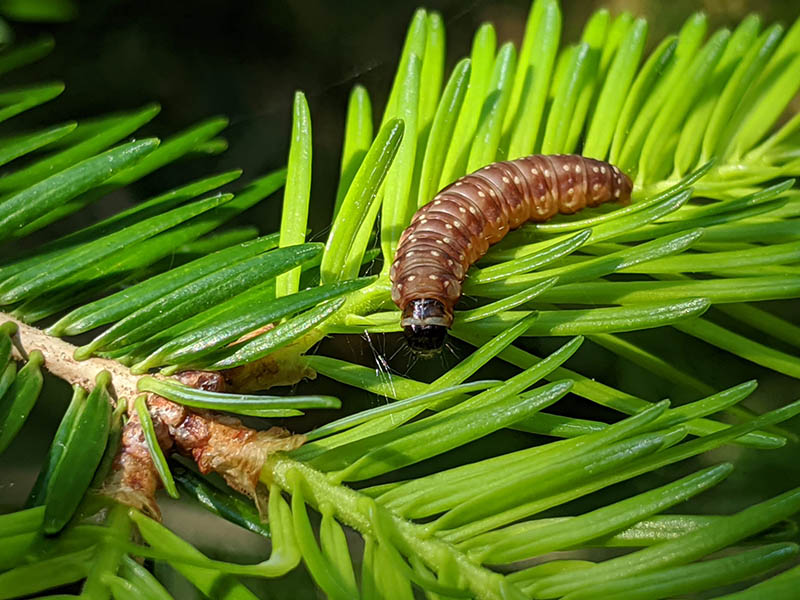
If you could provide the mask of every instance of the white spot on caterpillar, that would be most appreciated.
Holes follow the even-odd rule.
[[[568,195],[573,195],[574,193],[574,188],[569,188],[567,191]]]
[[[497,194],[494,189],[491,189],[490,192],[490,196],[494,198],[496,198]]]
[[[486,196],[484,192],[480,191],[478,191],[477,195],[482,198],[485,198]]]
[[[438,239],[435,240],[436,243],[441,245],[442,244],[443,244],[442,240]]]
[[[396,285],[399,290],[402,290],[403,288],[403,284],[401,283],[397,283]]]
[[[437,206],[441,204],[441,200],[435,200],[433,203],[434,206]]]
[[[469,212],[474,215],[478,213],[477,212],[476,209],[472,206],[469,207]]]
[[[552,172],[548,169],[545,169],[544,172],[544,176],[549,178],[551,173]]]
[[[562,167],[565,172],[569,172],[570,170],[570,165],[568,164],[564,164],[563,167]]]
[[[607,173],[606,172],[606,168],[603,166],[601,167],[600,168],[600,172],[603,174]]]
[[[462,223],[459,221],[454,221],[454,223],[455,227],[460,229],[462,227]]]
[[[428,219],[423,217],[423,218],[420,219],[419,223],[424,224],[428,222]]]
[[[448,287],[449,286],[451,282],[448,280],[444,280],[443,282],[443,286],[446,287]]]
[[[414,275],[410,275],[409,277],[408,275],[407,281],[411,282],[415,280],[416,278],[416,276]]]
[[[539,175],[539,171],[535,168],[531,168],[530,172],[535,176],[537,176]]]
[[[617,198],[621,197],[620,196],[620,189],[616,189],[614,193],[614,196]]]
[[[451,224],[447,223],[446,222],[445,227],[446,229],[451,230],[453,229],[453,226]]]
[[[451,260],[453,259],[448,259],[447,262],[448,266],[453,266],[454,264],[455,263]]]
[[[451,238],[447,237],[444,237],[443,240],[443,242],[448,244],[452,241]]]
[[[593,186],[593,190],[597,191],[598,190],[601,188],[601,184],[597,183],[596,182]]]
[[[576,165],[575,170],[576,173],[580,174],[582,171],[580,165]]]
[[[514,177],[514,182],[515,184],[519,184],[521,180],[519,180],[521,179],[517,176]]]
[[[459,206],[458,209],[462,214],[466,214],[466,209],[461,206]]]
[[[441,255],[441,253],[437,251],[431,249],[430,254],[433,256],[437,257]]]
[[[438,279],[438,276],[433,274],[432,274],[427,277],[431,280],[435,280],[434,281]]]
[[[456,187],[464,185],[463,181],[460,180],[455,183],[455,185]]]
[[[593,167],[592,170],[595,173],[599,173],[600,169],[597,167]]]
[[[502,179],[503,182],[506,183],[510,183],[510,179],[506,176],[503,176]]]

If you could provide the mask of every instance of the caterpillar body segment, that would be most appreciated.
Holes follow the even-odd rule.
[[[544,222],[558,214],[572,214],[587,206],[594,207],[608,201],[629,202],[633,185],[629,177],[609,163],[574,155],[534,155],[515,160],[494,163],[461,178],[438,193],[430,202],[419,209],[400,239],[390,273],[392,284],[392,299],[402,311],[401,324],[411,349],[424,355],[440,351],[453,320],[453,309],[461,294],[462,283],[469,267],[510,231],[527,222]]]

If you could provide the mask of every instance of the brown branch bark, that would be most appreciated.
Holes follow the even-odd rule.
[[[192,458],[202,473],[217,472],[235,489],[248,495],[260,504],[258,485],[261,468],[269,454],[298,448],[305,440],[305,436],[293,434],[277,426],[263,432],[246,427],[236,418],[210,411],[192,410],[154,394],[148,394],[148,405],[162,450],[166,453],[175,451]],[[112,469],[101,491],[121,502],[138,508],[158,517],[159,511],[155,498],[160,481],[146,444],[141,426],[133,406],[133,400],[138,395],[137,382],[140,376],[133,375],[128,368],[112,360],[96,358],[79,361],[74,359],[75,345],[51,336],[4,313],[0,313],[0,323],[10,321],[17,325],[18,331],[14,339],[14,355],[25,360],[32,351],[39,350],[44,356],[45,370],[69,383],[91,389],[98,374],[105,369],[111,374],[113,394],[127,400],[129,419],[123,430],[121,444]],[[225,375],[219,373],[190,371],[174,377],[187,386],[224,392],[228,386]]]
[[[44,366],[47,371],[73,385],[77,384],[87,389],[94,387],[95,378],[102,370],[106,370],[112,375],[112,388],[117,397],[132,399],[138,394],[136,386],[139,376],[133,375],[128,368],[113,360],[98,358],[92,358],[82,361],[74,359],[75,346],[65,341],[47,334],[5,313],[0,313],[0,323],[10,321],[17,325],[18,332],[14,339],[15,357],[25,359],[34,350],[42,351],[45,361]]]

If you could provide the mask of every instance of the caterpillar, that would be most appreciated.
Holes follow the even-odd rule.
[[[628,203],[633,185],[629,177],[612,164],[576,155],[534,155],[511,161],[496,162],[461,178],[438,193],[430,202],[419,209],[401,236],[391,269],[392,299],[402,312],[401,323],[408,344],[415,353],[423,355],[434,354],[441,349],[453,320],[453,309],[461,294],[462,283],[468,268],[510,231],[529,221],[543,222],[558,214],[572,214],[587,206],[593,207],[611,200]]]

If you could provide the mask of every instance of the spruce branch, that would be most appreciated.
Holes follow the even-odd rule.
[[[385,536],[384,543],[395,545],[404,555],[419,557],[425,564],[439,572],[446,569],[455,569],[464,579],[465,586],[475,597],[484,600],[521,599],[523,595],[501,575],[488,569],[473,561],[451,544],[433,536],[424,526],[401,518],[362,493],[334,483],[325,475],[283,454],[275,454],[265,461],[262,478],[265,484],[274,484],[301,496],[317,508],[327,503],[332,506],[337,519],[359,531],[363,535],[379,539]]]
[[[477,33],[470,58],[459,61],[442,93],[445,59],[442,16],[422,10],[415,12],[380,129],[373,138],[371,104],[366,89],[356,88],[346,129],[337,206],[326,245],[306,243],[311,185],[311,114],[302,92],[297,93],[288,169],[267,175],[234,195],[217,189],[240,176],[238,170],[188,183],[0,266],[0,301],[11,314],[0,338],[0,452],[10,443],[39,395],[39,364],[76,387],[27,508],[0,518],[0,597],[25,596],[84,579],[87,597],[169,597],[135,558],[167,562],[207,596],[254,597],[234,576],[277,577],[303,562],[324,593],[332,598],[413,597],[412,583],[431,596],[495,598],[620,596],[663,597],[720,587],[791,560],[800,548],[771,535],[800,508],[798,488],[732,515],[659,515],[720,482],[733,468],[725,463],[580,515],[541,519],[542,512],[731,443],[777,449],[794,437],[777,425],[800,413],[800,401],[759,416],[739,405],[757,388],[753,380],[719,391],[715,381],[626,334],[649,328],[648,343],[672,334],[724,350],[772,371],[800,378],[800,357],[741,334],[737,322],[797,348],[795,325],[751,303],[794,299],[800,295],[798,220],[797,116],[780,126],[780,115],[800,88],[800,20],[785,32],[748,16],[736,30],[708,33],[708,18],[698,13],[646,58],[647,23],[599,10],[588,21],[579,44],[561,49],[561,10],[557,0],[535,0],[519,54],[486,23]],[[633,202],[625,208],[522,227],[488,252],[464,286],[475,307],[457,313],[453,334],[478,349],[432,383],[381,373],[326,356],[303,356],[324,334],[393,331],[399,326],[386,273],[400,233],[417,207],[459,176],[496,160],[537,153],[580,153],[613,162],[637,181]],[[155,116],[157,105],[134,111],[40,131],[16,138],[0,155],[0,165],[49,145],[48,153],[0,177],[0,242],[22,238],[187,154],[217,152],[225,119],[211,119],[164,141],[142,140],[111,148]],[[273,539],[270,559],[251,566],[212,560],[137,510],[112,509],[103,526],[83,520],[95,498],[88,486],[158,517],[155,492],[169,474],[168,454],[189,456],[202,474],[178,472],[178,484],[217,513]],[[297,416],[306,408],[339,408],[339,400],[326,396],[257,396],[241,394],[314,376],[314,372],[397,401],[326,424],[304,437],[279,428],[257,431],[215,410],[261,417]],[[647,401],[563,367],[585,339],[664,380],[705,395],[678,406]],[[402,468],[427,461],[505,427],[562,439],[448,468],[415,478]],[[280,231],[270,236],[203,236],[281,187],[287,181]],[[546,412],[566,391],[629,416],[608,424]],[[64,86],[48,84],[0,93],[0,120],[58,96]],[[551,552],[618,544],[635,550],[596,564],[544,556]],[[518,337],[576,336],[544,359],[522,349]],[[523,370],[505,381],[467,381],[495,357]],[[363,572],[358,584],[342,524],[351,526],[364,537]],[[255,501],[258,510],[201,476],[212,471]],[[754,550],[717,560],[697,560],[740,545],[748,535]],[[507,576],[493,567],[529,559],[547,561]],[[381,252],[384,259],[378,280],[357,277]],[[56,337],[93,332],[98,336],[79,349]],[[0,50],[0,73],[20,63],[20,56]],[[9,333],[16,329],[14,357],[29,358],[17,377]],[[30,326],[57,314],[59,319],[45,332]],[[772,579],[773,588],[797,577],[796,569]],[[76,485],[80,471],[95,473],[93,484]],[[734,426],[715,420],[723,410],[738,417]],[[317,535],[309,508],[323,516]],[[148,546],[132,543],[133,524]],[[690,358],[718,369],[698,352]]]
[[[113,360],[96,357],[81,361],[74,359],[75,346],[64,340],[48,335],[43,331],[27,324],[4,312],[0,312],[0,321],[14,323],[17,327],[17,333],[14,337],[14,357],[26,360],[33,350],[39,350],[44,357],[44,368],[53,375],[72,385],[76,385],[88,389],[93,387],[96,377],[103,371],[108,371],[112,376],[111,387],[116,397],[132,399],[138,394],[137,383],[140,376],[133,375],[127,367]]]
[[[104,493],[122,502],[156,515],[160,514],[155,498],[160,481],[136,411],[133,407],[134,401],[141,393],[137,386],[143,376],[132,374],[128,368],[113,360],[95,357],[79,361],[74,358],[75,346],[61,339],[51,336],[4,313],[0,313],[0,318],[17,326],[12,355],[26,361],[32,352],[39,351],[44,358],[44,366],[50,373],[72,385],[87,389],[94,387],[97,376],[106,371],[111,375],[109,389],[115,397],[125,399],[130,417],[122,432],[122,441],[110,475],[102,487]],[[277,450],[290,450],[302,444],[305,437],[292,435],[284,429],[275,427],[261,432],[242,425],[237,419],[205,410],[191,410],[156,394],[148,394],[148,402],[154,429],[159,433],[158,444],[164,452],[177,451],[192,457],[203,473],[216,472],[223,476],[234,488],[251,497],[259,504],[261,499],[256,490],[261,466],[267,455]],[[209,372],[185,372],[175,378],[190,388],[222,391],[228,386],[221,374]]]

